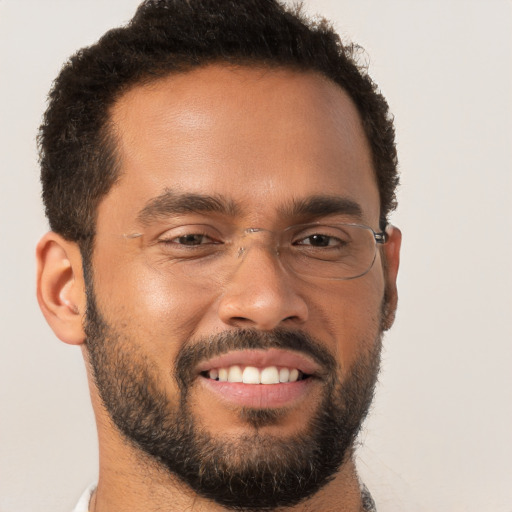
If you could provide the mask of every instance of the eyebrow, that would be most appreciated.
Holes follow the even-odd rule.
[[[318,195],[300,199],[295,199],[280,209],[280,213],[286,217],[302,217],[313,218],[338,214],[348,215],[359,220],[363,219],[363,211],[361,206],[356,202],[348,198],[337,196]]]
[[[167,188],[162,194],[148,201],[137,216],[138,222],[145,226],[154,221],[175,215],[190,213],[217,213],[232,216],[239,214],[239,208],[234,201],[225,198],[221,196],[217,196],[188,193],[184,194],[179,194]]]
[[[162,194],[149,200],[137,215],[138,222],[144,226],[156,221],[175,215],[194,213],[202,214],[209,213],[216,213],[233,217],[242,213],[242,208],[234,201],[219,195],[208,195],[189,193],[182,194],[166,189]],[[280,216],[287,218],[307,218],[311,220],[318,217],[339,214],[348,215],[360,220],[363,216],[362,207],[353,200],[338,196],[317,195],[301,199],[295,199],[278,209]]]

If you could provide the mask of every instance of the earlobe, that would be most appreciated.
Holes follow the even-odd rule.
[[[36,250],[37,264],[37,298],[42,312],[48,323],[59,339],[66,343],[78,345],[84,342],[83,318],[86,302],[85,288],[83,279],[82,262],[80,251],[76,243],[68,241],[54,232],[48,232],[39,242]]]
[[[388,234],[388,242],[383,246],[384,258],[384,265],[386,284],[383,313],[383,321],[382,330],[389,330],[394,323],[398,300],[397,284],[396,283],[398,273],[400,258],[400,252],[402,236],[401,231],[397,228],[393,226],[389,226],[386,230]]]

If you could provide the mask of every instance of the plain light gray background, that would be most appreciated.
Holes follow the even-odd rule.
[[[309,0],[307,10],[328,16],[344,36],[366,47],[371,75],[379,83],[395,115],[402,181],[400,205],[392,221],[403,229],[404,239],[399,284],[401,297],[396,325],[386,338],[382,376],[372,413],[361,436],[359,468],[377,500],[379,512],[512,512],[512,240],[512,149],[512,4],[510,0]],[[96,478],[97,445],[80,349],[59,343],[39,312],[34,293],[34,245],[47,228],[41,208],[35,137],[49,87],[64,60],[75,50],[96,40],[105,30],[129,20],[139,0],[0,0],[0,310],[2,319],[0,357],[0,512],[69,512],[85,486]]]

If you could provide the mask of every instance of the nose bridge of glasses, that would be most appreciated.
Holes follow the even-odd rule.
[[[254,247],[257,247],[268,250],[270,254],[279,256],[279,247],[280,245],[279,234],[273,231],[263,228],[252,228],[252,227],[243,230],[238,239],[236,244],[236,257],[239,259],[245,257],[250,249]]]

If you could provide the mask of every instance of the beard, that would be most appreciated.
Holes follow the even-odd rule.
[[[175,378],[180,394],[176,401],[169,398],[154,366],[137,348],[142,340],[135,340],[106,322],[98,309],[91,284],[87,286],[86,345],[95,382],[104,405],[115,426],[129,443],[146,454],[162,468],[188,486],[197,494],[229,509],[243,511],[273,510],[279,507],[292,506],[311,496],[333,479],[341,466],[351,455],[354,442],[372,401],[380,363],[381,332],[360,342],[364,352],[340,380],[342,371],[334,358],[320,343],[302,331],[277,330],[270,332],[251,330],[230,331],[205,338],[190,340],[184,343],[169,371],[169,379]],[[209,433],[192,412],[190,394],[196,380],[195,367],[199,361],[233,350],[271,348],[295,350],[310,356],[322,367],[322,397],[315,410],[306,412],[300,433],[286,437],[273,435],[263,430],[264,426],[277,425],[287,410],[242,408],[237,411],[240,420],[247,425],[247,434],[230,437]]]

